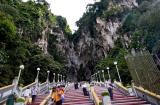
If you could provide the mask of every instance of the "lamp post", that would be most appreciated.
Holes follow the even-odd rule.
[[[99,76],[99,72],[97,72],[98,83],[100,81]]]
[[[55,73],[53,73],[53,83],[55,83]]]
[[[93,74],[92,76],[92,80],[94,83],[94,75],[96,74]]]
[[[94,73],[91,77],[91,79],[94,83]]]
[[[90,77],[91,83],[93,80],[93,75],[91,75],[91,79]]]
[[[65,76],[63,76],[63,82],[65,82],[65,78],[64,80]]]
[[[38,80],[40,68],[38,66],[37,71],[36,81],[38,82]]]
[[[62,77],[63,79],[63,75],[61,75],[61,82],[63,82]]]
[[[47,82],[49,82],[49,75],[50,71],[48,69],[47,74],[48,74],[47,77]]]
[[[95,73],[96,77],[96,82],[98,82],[98,77],[97,73]]]
[[[56,82],[59,82],[59,73],[58,76],[58,81]]]
[[[18,76],[17,85],[18,85],[21,73],[21,72],[24,68],[24,65],[20,65],[20,68]]]
[[[119,79],[119,80],[122,84],[121,78],[119,72],[119,70],[117,66],[117,61],[115,61],[114,64],[116,67]]]
[[[59,76],[59,82],[61,82],[61,73]]]
[[[103,69],[102,72],[104,81],[105,83],[104,71]]]
[[[99,77],[100,82],[101,82],[100,71],[98,71]]]
[[[110,71],[109,73],[109,67],[107,67],[108,76],[111,81]]]
[[[96,74],[95,72],[94,77],[95,83],[97,81],[96,78]]]

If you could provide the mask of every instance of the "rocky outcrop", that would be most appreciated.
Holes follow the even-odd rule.
[[[44,54],[48,54],[47,45],[48,47],[48,33],[50,29],[48,27],[46,28],[42,31],[42,37],[38,39],[38,41],[36,43],[42,50],[44,53]]]
[[[51,34],[55,36],[56,41],[55,43],[56,47],[60,53],[64,56],[67,61],[66,67],[68,68],[68,75],[72,76],[72,82],[74,76],[74,81],[76,81],[78,76],[82,71],[80,70],[84,70],[83,73],[84,71],[83,75],[85,76],[85,79],[90,79],[91,72],[92,72],[96,62],[100,59],[107,56],[108,51],[112,48],[114,47],[114,43],[117,39],[119,36],[117,33],[118,28],[121,27],[122,23],[121,19],[115,17],[107,20],[103,18],[99,17],[96,18],[95,27],[95,34],[93,38],[92,34],[88,28],[89,27],[83,26],[80,31],[81,34],[76,42],[74,43],[66,38],[62,30],[59,30],[57,26],[57,28],[53,28]],[[108,8],[109,10],[113,5],[117,5],[121,7],[126,9],[126,8],[130,9],[138,6],[138,3],[137,5],[136,0],[110,0]],[[42,36],[42,37],[38,42],[39,44],[43,49],[47,54],[47,36]],[[127,35],[124,35],[124,39],[125,41],[129,41],[129,39]],[[125,46],[129,46],[127,44],[127,42]]]
[[[85,74],[84,72],[85,77],[90,77],[90,75],[96,62],[100,59],[107,56],[108,51],[112,48],[114,47],[114,43],[117,39],[119,36],[117,33],[118,28],[121,27],[122,23],[121,19],[117,18],[116,17],[108,20],[102,19],[104,18],[97,17],[96,19],[95,30],[96,28],[96,33],[95,37],[92,37],[92,36],[89,29],[87,27],[83,26],[83,27],[81,30],[81,35],[78,40],[74,46],[74,50],[73,47],[69,55],[71,64],[75,68],[77,69],[77,73],[80,72],[82,72],[78,70],[82,68],[85,69]],[[136,0],[118,0],[120,1],[111,0],[109,4],[108,10],[111,6],[115,5],[119,5],[121,8],[126,9],[126,8],[130,9],[138,6],[138,3],[137,5]],[[129,37],[125,36],[125,40],[129,40],[127,38]],[[126,45],[127,47],[127,42]],[[88,79],[90,78],[85,78]]]

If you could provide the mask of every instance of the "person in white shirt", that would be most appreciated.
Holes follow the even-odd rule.
[[[31,94],[31,90],[28,88],[24,91],[23,95],[25,98],[25,105],[28,103],[29,103],[29,99]]]
[[[82,86],[83,91],[84,95],[84,96],[88,96],[87,85],[85,82]]]
[[[111,81],[110,78],[107,82],[106,80],[106,84],[110,97],[112,101],[113,98],[113,86]]]
[[[32,97],[32,103],[34,103],[36,96],[38,92],[36,88],[36,86],[33,86],[31,91]]]

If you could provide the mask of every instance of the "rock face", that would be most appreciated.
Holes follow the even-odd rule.
[[[47,49],[48,43],[48,34],[47,34],[49,30],[48,26],[47,28],[45,28],[42,32],[42,37],[38,39],[38,41],[36,43],[42,50],[46,55],[48,53]]]
[[[54,28],[52,34],[55,36],[56,40],[56,46],[61,54],[65,57],[67,61],[68,73],[69,76],[68,77],[72,76],[72,78],[75,77],[74,80],[75,82],[77,79],[77,78],[82,71],[83,70],[84,74],[83,72],[84,78],[82,79],[89,80],[90,78],[91,73],[93,70],[93,68],[96,62],[100,59],[107,56],[107,52],[112,48],[114,47],[114,43],[117,39],[120,36],[116,33],[118,28],[121,27],[122,21],[118,18],[117,18],[106,20],[99,17],[98,18],[97,16],[95,25],[96,33],[95,37],[92,37],[92,35],[90,31],[87,27],[84,26],[80,31],[81,34],[76,42],[76,43],[71,42],[66,38],[64,34],[61,30],[55,31],[55,29]],[[110,0],[108,10],[112,5],[116,5],[115,4],[120,6],[123,8],[131,9],[137,6],[138,6],[136,0]],[[38,42],[41,47],[42,45],[43,50],[47,53],[47,41],[46,37],[43,36]],[[128,40],[128,38],[125,34],[125,40]],[[40,44],[43,43],[43,45]]]

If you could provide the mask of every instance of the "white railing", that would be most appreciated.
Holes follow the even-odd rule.
[[[39,85],[39,92],[41,93],[45,93],[49,91],[49,83],[45,82]]]
[[[11,85],[10,85],[0,88],[0,104],[4,102],[7,98],[9,95],[13,94],[15,85],[13,84]]]
[[[0,88],[0,105],[6,101],[9,96],[15,94],[19,97],[22,96],[24,91],[28,88],[33,88],[31,87],[38,85],[36,84],[38,83],[34,82],[24,87],[20,87],[16,86],[16,82],[13,83],[13,84],[6,86]]]
[[[37,85],[37,83],[35,82],[32,83],[20,89],[20,96],[23,96],[24,91],[28,88],[31,89],[32,87]]]
[[[53,83],[45,82],[41,84],[37,82],[39,81],[36,81],[26,86],[22,87],[18,87],[17,85],[17,81],[16,78],[13,82],[13,84],[0,88],[0,105],[6,101],[9,96],[15,94],[19,97],[23,96],[24,91],[28,88],[30,89],[34,86],[36,86],[38,89],[40,94],[44,94],[49,92],[49,89],[53,87],[59,85],[57,84],[64,85],[66,84],[63,82],[56,83],[55,81],[54,83],[52,82]]]

